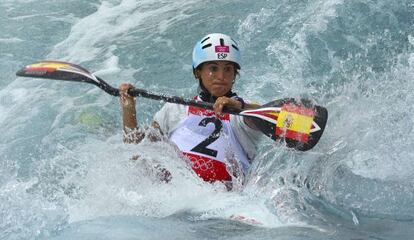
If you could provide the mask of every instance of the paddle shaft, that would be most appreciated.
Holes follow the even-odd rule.
[[[204,109],[213,110],[213,104],[211,103],[201,101],[192,99],[186,99],[181,97],[175,96],[170,96],[162,94],[157,94],[141,89],[132,89],[128,91],[128,94],[134,97],[140,97],[172,103],[197,107],[204,108]],[[103,80],[97,76],[97,78],[100,82],[95,84],[109,94],[115,96],[119,96],[119,90],[111,86]],[[238,115],[241,111],[237,109],[232,108],[224,107],[223,112],[229,114]]]

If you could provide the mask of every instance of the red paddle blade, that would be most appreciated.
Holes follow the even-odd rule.
[[[306,151],[314,147],[321,137],[326,125],[328,114],[326,108],[311,104],[309,100],[302,99],[298,101],[292,98],[287,98],[285,99],[277,100],[264,105],[261,108],[252,110],[247,110],[240,113],[242,116],[249,117],[258,128],[267,136],[276,141],[285,140],[288,147],[302,151]]]

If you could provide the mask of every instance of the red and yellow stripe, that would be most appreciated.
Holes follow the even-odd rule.
[[[61,68],[66,68],[70,67],[70,65],[65,63],[53,62],[42,62],[30,65],[29,64],[26,68],[26,71],[40,71],[53,72]]]

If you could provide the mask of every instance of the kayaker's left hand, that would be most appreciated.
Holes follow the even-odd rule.
[[[224,107],[230,107],[232,108],[241,110],[242,106],[242,103],[239,101],[224,96],[217,98],[217,99],[213,106],[213,109],[217,117],[219,117],[222,113]]]

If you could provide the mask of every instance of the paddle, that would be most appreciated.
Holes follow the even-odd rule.
[[[236,109],[225,108],[223,112],[235,115],[240,115],[251,119],[258,128],[267,136],[276,141],[281,141],[285,140],[288,147],[302,151],[306,151],[314,147],[321,137],[326,125],[328,114],[326,108],[312,104],[309,100],[303,99],[284,98],[286,99],[277,100],[270,102],[257,109],[240,111]],[[40,78],[78,82],[84,82],[96,85],[109,94],[115,96],[119,96],[119,90],[111,86],[100,78],[94,75],[87,70],[77,65],[70,63],[58,61],[42,61],[29,65],[16,72],[16,76]],[[153,93],[140,89],[135,89],[128,92],[132,96],[136,96],[173,103],[198,107],[206,109],[213,110],[213,104],[206,102],[174,96],[161,95]]]

